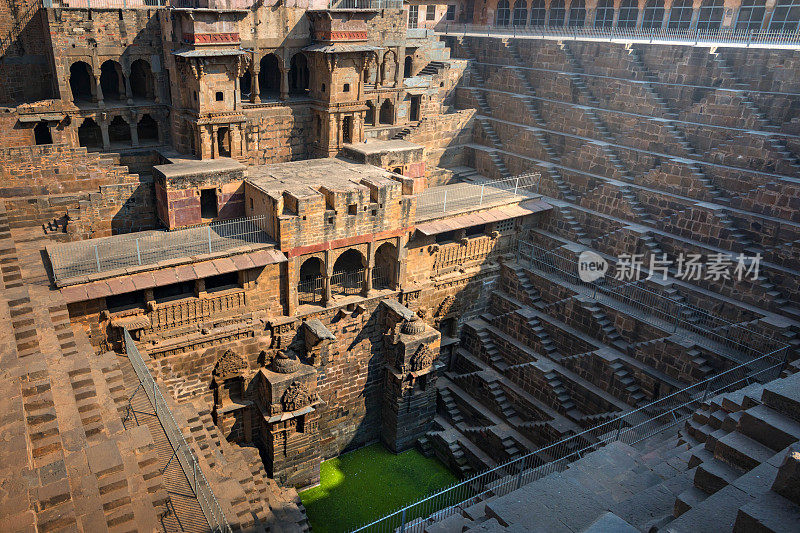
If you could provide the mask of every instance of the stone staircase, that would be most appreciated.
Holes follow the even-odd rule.
[[[542,350],[544,351],[544,355],[551,359],[558,359],[558,350],[549,334],[547,332],[543,325],[541,320],[537,318],[533,318],[528,321],[528,325],[538,340]]]
[[[645,208],[641,206],[635,193],[628,186],[621,186],[619,189],[621,198],[629,205],[630,209],[635,216],[638,222],[649,225],[655,225],[656,221],[650,217]]]
[[[614,376],[622,385],[627,393],[630,400],[634,405],[638,405],[641,401],[645,399],[645,395],[642,391],[638,384],[625,366],[619,361],[615,361],[609,364],[609,366]]]
[[[510,173],[502,159],[500,155],[497,151],[493,151],[489,153],[490,159],[496,168],[501,178],[508,178],[512,177],[511,173]]]
[[[601,340],[625,353],[627,352],[629,345],[622,337],[619,332],[599,305],[592,301],[580,301],[580,305],[589,312],[594,320],[595,324],[599,326],[602,332],[600,335]]]
[[[560,376],[556,371],[551,371],[544,374],[545,379],[555,395],[555,396],[562,411],[572,418],[576,418],[581,416],[581,413],[577,411],[575,404],[566,388],[564,386]]]
[[[440,74],[445,67],[445,63],[441,61],[430,61],[417,75],[434,76]]]
[[[507,420],[511,420],[518,416],[518,414],[507,397],[501,385],[497,381],[493,381],[488,385],[488,389],[494,401],[494,403],[500,411],[503,417]]]
[[[502,143],[500,137],[499,137],[488,119],[482,117],[478,117],[478,122],[483,130],[485,135],[488,137],[493,147],[498,148],[502,148]]]
[[[671,533],[706,532],[794,531],[800,517],[800,446],[800,376],[794,376],[765,385],[757,384],[712,398],[702,404],[678,435],[673,428],[632,446],[615,441],[546,476],[499,497],[488,491],[483,499],[470,499],[445,521],[425,524],[424,532],[577,531],[597,533],[604,531],[666,531]]]

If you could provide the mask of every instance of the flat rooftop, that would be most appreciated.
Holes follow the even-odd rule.
[[[372,165],[352,162],[342,158],[326,158],[248,167],[246,173],[246,180],[253,186],[272,196],[279,195],[286,191],[300,197],[305,196],[318,195],[321,187],[334,191],[349,191],[367,188],[361,181],[365,181],[378,185],[387,185],[396,184],[400,187],[400,182],[392,178],[392,173]]]
[[[344,147],[349,150],[366,155],[371,155],[389,152],[400,152],[424,149],[424,146],[416,144],[400,139],[383,140],[371,139],[364,143],[345,144]]]

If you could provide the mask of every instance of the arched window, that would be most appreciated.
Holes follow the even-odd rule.
[[[510,19],[510,9],[508,0],[501,0],[498,2],[495,23],[495,25],[504,27],[509,25]]]
[[[669,29],[686,29],[690,28],[693,12],[693,0],[674,0],[670,12],[668,26]]]
[[[614,0],[600,0],[597,5],[595,16],[594,26],[597,28],[611,28],[613,24],[614,14]]]
[[[550,6],[548,24],[548,26],[553,27],[563,26],[565,17],[566,17],[566,12],[564,0],[552,0]]]
[[[111,143],[117,143],[131,145],[131,133],[130,126],[126,120],[121,116],[117,115],[111,122],[108,127],[109,139]]]
[[[745,31],[757,31],[761,29],[765,14],[765,6],[766,0],[742,0],[741,6],[738,12],[735,29]]]
[[[74,62],[70,67],[70,77],[69,81],[73,99],[73,101],[90,101],[92,98],[94,81],[91,72],[91,67],[86,63],[82,61]]]
[[[660,29],[662,26],[664,15],[664,5],[663,0],[648,0],[645,6],[642,25],[642,29]]]
[[[376,249],[375,256],[375,266],[373,270],[373,287],[377,289],[390,289],[394,288],[396,276],[396,267],[398,260],[397,248],[389,242],[385,242]]]
[[[321,301],[324,293],[323,288],[323,280],[322,276],[323,270],[323,263],[319,258],[314,257],[304,260],[300,268],[298,287],[298,303],[301,305],[315,303]]]
[[[546,16],[547,12],[546,5],[544,0],[532,0],[531,4],[530,13],[530,26],[544,26],[546,21]]]
[[[380,108],[379,119],[380,124],[392,124],[394,120],[394,109],[391,100],[387,99],[383,101],[383,102]]]
[[[259,83],[260,97],[277,97],[280,93],[280,82],[281,76],[278,57],[273,54],[267,54],[260,60]]]
[[[158,142],[158,123],[148,114],[144,114],[137,124],[137,135],[140,142]]]
[[[570,7],[569,14],[568,25],[571,27],[583,27],[585,24],[586,11],[585,6],[585,0],[572,0]]]
[[[513,18],[513,26],[525,26],[527,21],[528,12],[527,11],[527,2],[524,0],[517,0],[514,5]]]
[[[289,93],[297,95],[302,95],[307,94],[309,87],[309,70],[306,57],[303,53],[297,53],[292,58],[290,63],[289,80]]]
[[[118,100],[122,98],[124,91],[125,83],[122,68],[118,62],[111,60],[107,60],[101,66],[101,70],[100,83],[104,100]]]
[[[137,59],[131,65],[131,69],[130,82],[133,98],[153,99],[155,96],[153,75],[149,63],[142,59]]]
[[[769,25],[769,31],[783,32],[788,33],[797,31],[800,20],[800,0],[778,0]]]
[[[623,28],[635,28],[637,22],[639,10],[638,7],[637,0],[621,0],[618,22],[616,27]]]
[[[407,55],[404,61],[404,78],[413,77],[413,58],[411,55]]]
[[[704,0],[700,8],[697,29],[701,31],[714,31],[719,29],[722,21],[724,9],[724,0]]]
[[[35,144],[38,145],[52,144],[53,143],[51,131],[49,125],[46,121],[40,121],[34,128],[34,132]]]
[[[78,133],[79,145],[88,149],[98,149],[102,147],[102,134],[101,129],[97,123],[91,118],[86,118],[78,128]]]
[[[357,294],[363,290],[364,284],[364,269],[366,262],[363,255],[358,250],[352,249],[348,249],[337,258],[333,267],[333,274],[330,279],[331,291],[335,294]]]

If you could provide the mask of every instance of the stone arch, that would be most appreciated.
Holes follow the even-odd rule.
[[[145,141],[156,142],[159,140],[159,130],[158,123],[154,120],[150,114],[144,114],[139,121],[137,125],[137,135],[140,142],[147,142]]]
[[[357,294],[363,291],[365,286],[365,271],[366,261],[364,255],[358,250],[354,248],[349,248],[339,255],[333,265],[332,275],[330,280],[331,290],[332,294]]]
[[[323,262],[319,257],[313,256],[305,259],[301,265],[298,272],[298,283],[297,287],[298,297],[298,302],[300,305],[314,303],[321,301],[324,295],[323,276],[325,267]]]
[[[154,77],[149,63],[143,59],[137,59],[131,64],[130,75],[130,82],[132,97],[146,99],[155,99],[155,90]]]
[[[381,105],[380,110],[379,116],[379,120],[380,124],[393,124],[394,120],[394,107],[390,99],[385,99]]]
[[[89,149],[98,149],[102,148],[102,131],[99,125],[91,118],[86,118],[78,128],[78,134],[79,146]]]
[[[527,21],[528,15],[527,4],[526,0],[516,0],[513,11],[513,17],[512,24],[515,26],[525,26]]]
[[[670,9],[668,27],[670,29],[687,29],[690,27],[693,13],[693,0],[674,0]]]
[[[281,78],[280,65],[280,60],[273,52],[264,56],[260,62],[260,68],[258,76],[260,96],[265,97],[276,97],[280,95]]]
[[[699,12],[697,27],[698,31],[718,31],[722,23],[724,12],[724,0],[703,0]],[[791,31],[794,31],[797,27],[797,22],[796,20]],[[797,2],[796,6],[800,7],[800,1],[792,0]]]
[[[392,50],[387,50],[383,57],[381,68],[381,77],[383,85],[394,86],[396,73],[398,67],[397,54]]]
[[[373,273],[373,287],[380,289],[394,289],[396,284],[396,280],[398,256],[397,248],[392,242],[385,242],[377,248],[375,255],[375,263]]]
[[[76,61],[70,67],[70,75],[69,82],[72,95],[73,101],[91,101],[95,93],[94,84],[91,65],[83,61]]]
[[[408,78],[412,76],[413,68],[413,56],[409,55],[408,54],[405,58],[404,63],[404,77]]]
[[[104,100],[119,100],[123,98],[125,93],[125,82],[123,70],[121,65],[118,61],[112,60],[107,60],[101,64],[100,84]]]
[[[530,7],[530,26],[544,26],[546,21],[546,17],[547,11],[545,0],[532,0]]]
[[[664,15],[664,0],[647,0],[645,5],[642,23],[642,29],[652,30],[661,28],[663,23]]]
[[[118,143],[130,145],[132,141],[131,137],[130,124],[120,115],[118,115],[113,118],[108,127],[109,143]]]
[[[620,28],[635,28],[637,23],[639,10],[638,5],[638,0],[621,0],[617,25]]]
[[[610,28],[613,26],[614,14],[614,0],[599,0],[595,11],[594,28]]]
[[[345,272],[351,272],[362,269],[366,266],[366,260],[362,252],[355,248],[350,248],[343,251],[335,260],[332,271],[335,274]]]
[[[568,19],[568,27],[583,27],[585,24],[586,13],[585,0],[572,0],[570,4]]]
[[[36,145],[41,145],[52,144],[53,142],[51,130],[48,122],[44,121],[39,121],[34,128],[34,137]]]
[[[548,22],[548,26],[553,27],[563,26],[566,15],[566,9],[564,0],[552,0],[550,4]]]
[[[289,74],[289,93],[297,95],[304,95],[308,93],[309,87],[309,78],[310,76],[307,57],[302,52],[298,52],[291,59]]]
[[[497,5],[497,9],[495,17],[495,25],[501,27],[508,26],[510,21],[511,15],[509,1],[507,0],[500,0]]]
[[[231,133],[230,127],[226,126],[218,127],[217,134],[217,143],[218,155],[221,157],[231,157],[232,150]]]
[[[368,85],[377,85],[379,76],[378,56],[375,52],[371,52],[367,58],[365,67],[364,72],[364,83]]]

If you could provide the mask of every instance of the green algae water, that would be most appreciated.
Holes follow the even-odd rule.
[[[426,457],[414,449],[395,455],[379,444],[374,444],[323,462],[321,466],[321,485],[299,493],[314,533],[344,533],[386,514],[457,481],[457,477],[438,460]]]

